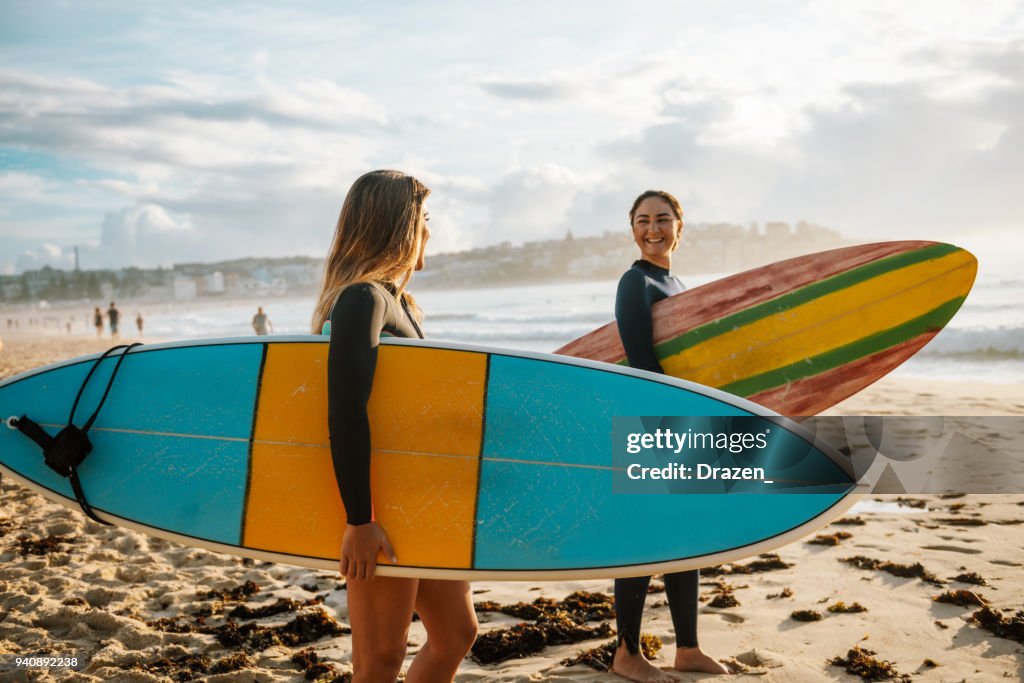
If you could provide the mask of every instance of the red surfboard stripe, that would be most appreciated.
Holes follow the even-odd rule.
[[[939,331],[933,331],[915,337],[895,346],[817,375],[796,381],[789,384],[755,394],[746,398],[786,416],[808,416],[817,414],[856,393],[888,373],[926,345]]]

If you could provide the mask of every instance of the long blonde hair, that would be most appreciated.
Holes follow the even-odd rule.
[[[414,271],[424,232],[422,204],[431,191],[414,177],[395,170],[377,170],[365,174],[355,181],[345,198],[337,224],[332,244],[325,262],[321,289],[312,319],[312,333],[319,334],[341,290],[356,282],[396,283],[396,298],[408,304],[419,320],[422,315],[412,296],[404,291]]]

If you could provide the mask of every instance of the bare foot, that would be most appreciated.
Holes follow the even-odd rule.
[[[715,674],[728,674],[733,673],[728,667],[707,655],[698,647],[687,648],[677,647],[674,666],[675,669],[680,671],[703,672]]]
[[[661,670],[650,663],[641,653],[631,654],[626,647],[620,646],[616,650],[611,671],[618,675],[638,683],[678,683],[679,679],[672,675]]]

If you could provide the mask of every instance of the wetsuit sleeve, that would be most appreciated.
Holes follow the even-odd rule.
[[[372,506],[370,484],[370,431],[367,407],[375,371],[380,333],[385,323],[386,303],[371,285],[352,285],[345,289],[337,300],[331,315],[331,331],[328,358],[328,419],[332,460],[348,523],[356,525],[372,521]]]
[[[616,296],[615,315],[620,336],[630,367],[660,373],[664,372],[654,352],[652,312],[652,305],[646,289],[646,279],[642,273],[631,269],[624,274],[620,280]]]

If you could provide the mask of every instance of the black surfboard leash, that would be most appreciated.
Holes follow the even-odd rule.
[[[55,436],[49,434],[41,426],[26,415],[8,420],[8,425],[18,430],[42,448],[45,463],[62,477],[68,478],[76,499],[84,513],[91,519],[103,525],[111,524],[99,518],[88,503],[77,472],[78,467],[94,448],[87,434],[95,421],[109,394],[122,363],[132,349],[143,344],[137,342],[127,345],[119,345],[109,348],[95,360],[79,389],[70,412],[67,425]],[[80,429],[73,423],[78,404],[96,368],[114,352],[121,349],[125,350],[119,355],[100,401],[92,414]]]

